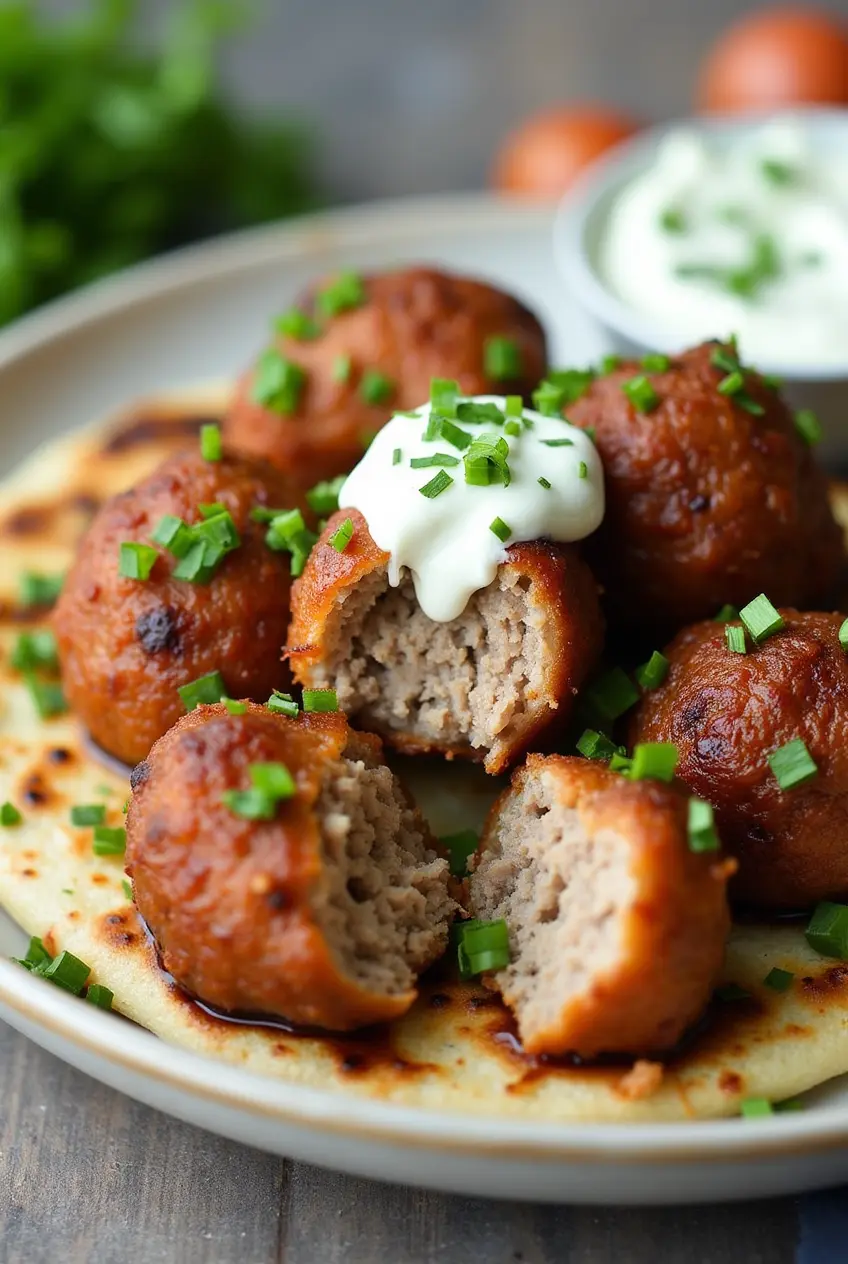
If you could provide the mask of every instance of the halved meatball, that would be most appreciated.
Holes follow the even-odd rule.
[[[292,1023],[342,1031],[397,1017],[413,1003],[417,975],[444,951],[455,906],[448,892],[448,869],[422,817],[383,760],[378,739],[351,731],[342,713],[281,716],[253,704],[239,716],[220,706],[197,708],[160,739],[133,775],[134,788],[127,818],[127,861],[137,905],[158,944],[164,966],[188,992],[225,1011],[276,1015]],[[225,801],[228,792],[251,791],[256,765],[282,765],[295,781],[296,793],[275,803],[272,819],[247,819]]]
[[[635,627],[668,637],[686,623],[714,615],[726,601],[741,606],[765,590],[777,604],[815,606],[832,598],[845,562],[842,538],[829,506],[826,481],[781,395],[753,371],[728,372],[739,359],[734,347],[709,342],[672,358],[666,370],[653,373],[637,362],[625,363],[593,381],[580,399],[566,408],[568,420],[581,428],[593,428],[605,471],[606,515],[600,530],[588,541],[586,555],[604,589],[611,617],[631,635]],[[629,386],[638,377],[646,377],[649,391],[636,395]]]
[[[511,964],[489,977],[515,1015],[524,1049],[531,1054],[576,1054],[589,1058],[601,1053],[656,1054],[672,1048],[707,1005],[721,969],[730,924],[725,891],[728,866],[713,853],[693,854],[687,843],[687,799],[670,787],[652,782],[630,782],[598,764],[575,758],[531,754],[493,807],[471,867],[469,910],[477,919],[507,921]]]
[[[135,764],[185,711],[177,688],[218,669],[230,695],[266,700],[274,688],[284,688],[290,676],[280,656],[289,614],[290,555],[271,551],[265,543],[266,525],[252,521],[251,510],[258,505],[284,509],[296,503],[295,493],[285,477],[264,462],[225,455],[218,461],[206,461],[196,448],[171,457],[134,488],[109,500],[97,515],[83,540],[53,615],[67,700],[95,741],[108,752],[128,764]],[[120,548],[125,542],[153,545],[152,534],[167,514],[196,526],[202,519],[200,506],[221,505],[229,512],[242,542],[222,560],[208,582],[192,582],[173,577],[178,561],[162,545],[148,580],[126,578],[119,573]]]
[[[290,390],[275,393],[273,371],[265,390],[262,365],[268,365],[268,353],[242,378],[225,424],[225,437],[232,446],[269,459],[307,488],[318,480],[349,472],[359,460],[370,438],[396,411],[417,407],[429,398],[431,378],[457,379],[462,395],[513,393],[530,400],[530,394],[546,367],[545,335],[536,317],[513,297],[483,282],[421,267],[352,278],[351,292],[341,310],[329,316],[322,310],[322,285],[302,298],[297,308],[316,323],[307,338],[275,333],[271,356],[289,365]]]
[[[767,908],[799,909],[823,899],[848,899],[848,658],[838,638],[844,615],[781,610],[786,627],[755,647],[748,638],[747,654],[732,652],[727,646],[724,626],[711,621],[683,630],[665,651],[672,667],[663,686],[645,694],[633,717],[630,735],[633,742],[669,741],[676,744],[679,754],[677,775],[694,793],[713,803],[723,840],[740,865],[730,893],[739,901]],[[817,770],[811,779],[783,790],[768,760],[778,749],[802,740]]]
[[[574,549],[543,542],[512,545],[492,584],[472,597],[462,614],[449,622],[433,622],[420,609],[408,574],[395,589],[388,584],[388,554],[377,548],[359,511],[344,510],[331,519],[293,590],[287,653],[295,679],[306,687],[334,686],[341,705],[355,724],[380,734],[389,746],[411,753],[435,752],[482,761],[490,774],[506,770],[532,742],[561,729],[569,718],[574,697],[600,655],[604,633],[594,580]],[[327,542],[345,517],[354,523],[353,539],[341,554]]]

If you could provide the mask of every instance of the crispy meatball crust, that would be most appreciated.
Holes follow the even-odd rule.
[[[359,462],[368,439],[387,422],[393,411],[417,407],[428,399],[432,377],[456,379],[465,395],[515,393],[528,400],[546,365],[545,335],[537,319],[518,300],[482,282],[426,268],[414,268],[363,277],[366,303],[322,322],[322,333],[312,340],[296,340],[280,334],[274,342],[281,353],[303,369],[307,375],[296,412],[283,417],[252,400],[253,370],[243,376],[224,426],[225,438],[234,448],[267,458],[307,488],[319,480],[348,472]],[[510,337],[518,346],[521,358],[521,376],[508,380],[494,380],[484,372],[484,350],[487,339],[497,336]],[[364,372],[375,369],[393,382],[393,393],[380,404],[368,404],[360,394]],[[350,359],[350,376],[341,382],[333,372],[339,360]],[[314,290],[299,305],[314,316]]]
[[[302,714],[291,720],[252,704],[244,715],[231,716],[220,706],[200,707],[182,719],[156,743],[139,770],[127,817],[127,868],[132,877],[135,901],[158,945],[164,967],[188,992],[225,1011],[277,1015],[294,1024],[341,1031],[395,1018],[409,1009],[416,991],[379,992],[364,986],[344,971],[314,911],[314,892],[321,882],[323,863],[316,805],[328,767],[340,759],[354,736],[357,754],[381,762],[382,748],[375,736],[351,733],[343,714]],[[280,804],[274,821],[250,821],[237,816],[220,800],[224,791],[249,787],[249,764],[282,762],[297,781],[296,796]]]
[[[509,740],[499,738],[489,749],[427,741],[413,731],[379,726],[371,716],[368,722],[388,745],[409,754],[436,753],[485,762],[486,771],[495,774],[508,770],[533,742],[551,739],[563,730],[570,717],[575,696],[597,662],[603,647],[604,628],[595,580],[574,547],[540,541],[511,545],[505,567],[512,567],[523,583],[531,579],[546,609],[545,646],[551,661],[542,697],[528,697],[523,720],[513,726]],[[344,617],[343,599],[365,580],[387,567],[390,555],[377,547],[359,510],[343,509],[331,518],[292,590],[292,616],[288,634],[287,655],[296,681],[305,686],[325,684],[322,673],[329,660],[328,643],[336,636],[339,618]],[[355,528],[349,545],[340,553],[328,543],[330,538],[344,519],[351,518]],[[355,710],[350,719],[357,721]]]
[[[665,652],[672,666],[662,687],[645,694],[633,718],[630,735],[633,742],[668,741],[676,743],[680,757],[678,776],[694,793],[713,803],[723,842],[739,862],[739,871],[731,886],[731,894],[743,903],[774,909],[798,909],[822,899],[848,898],[848,659],[837,638],[843,614],[782,611],[787,627],[742,656],[726,647],[723,625],[705,621],[681,632]],[[783,792],[767,762],[769,754],[796,738],[802,738],[819,770],[816,779]]]
[[[72,708],[101,747],[129,765],[143,759],[152,744],[184,713],[176,688],[218,668],[232,697],[267,699],[273,688],[285,687],[289,673],[280,658],[289,611],[290,571],[288,554],[273,553],[264,543],[265,526],[250,521],[250,509],[257,505],[288,507],[297,501],[290,485],[280,473],[263,462],[226,455],[219,462],[207,462],[196,448],[173,456],[136,487],[109,500],[97,514],[80,548],[53,615],[66,695]],[[175,561],[163,548],[148,581],[140,582],[118,575],[119,546],[127,540],[152,544],[151,533],[164,515],[173,514],[191,523],[199,521],[198,504],[220,502],[230,511],[243,543],[225,558],[209,584],[197,584],[170,578]]]
[[[564,756],[531,754],[492,808],[471,868],[479,875],[489,847],[500,848],[497,838],[500,819],[508,805],[526,789],[528,780],[547,776],[552,799],[550,811],[576,814],[575,828],[592,841],[614,834],[616,845],[627,850],[626,864],[635,888],[610,935],[617,938],[615,960],[605,969],[594,969],[583,987],[571,991],[546,1022],[526,1028],[518,1014],[520,1035],[528,1054],[577,1054],[590,1058],[602,1053],[655,1054],[670,1050],[704,1011],[721,971],[730,923],[725,886],[730,866],[714,853],[693,853],[688,846],[688,798],[674,788],[650,781],[631,782],[596,762]],[[608,899],[603,889],[580,890],[579,902],[603,916]],[[514,1005],[509,970],[490,976],[508,1005]],[[475,877],[471,876],[471,913],[484,912],[475,901]],[[569,899],[567,881],[560,900]],[[595,888],[600,888],[602,875],[596,875]]]
[[[832,600],[845,560],[842,539],[828,504],[826,483],[782,398],[755,373],[746,373],[746,392],[766,412],[757,417],[717,389],[726,373],[710,364],[718,343],[706,343],[674,357],[667,372],[647,374],[660,400],[656,409],[640,414],[624,393],[623,384],[646,370],[634,361],[594,381],[583,396],[567,408],[568,420],[579,427],[594,428],[606,475],[606,516],[600,529],[587,543],[587,557],[606,591],[610,614],[622,624],[670,636],[683,624],[711,616],[726,602],[741,606],[764,590],[776,604],[811,606]]]

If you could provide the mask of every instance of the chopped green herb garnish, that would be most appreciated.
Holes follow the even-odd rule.
[[[523,414],[523,398],[519,395],[509,395],[505,397],[505,413],[508,418],[521,418]]]
[[[227,790],[222,796],[222,801],[234,815],[251,820],[272,820],[275,816],[279,803],[292,798],[296,793],[297,788],[295,780],[285,765],[279,762],[250,763],[248,770],[252,785],[250,790]]]
[[[490,424],[499,425],[503,424],[505,415],[499,406],[493,403],[480,403],[473,401],[462,401],[457,406],[457,419],[467,424]]]
[[[768,972],[763,981],[765,986],[779,993],[784,993],[788,991],[792,985],[795,977],[794,973],[775,967]]]
[[[817,905],[805,931],[805,936],[810,946],[822,956],[848,961],[848,905],[823,900]]]
[[[306,373],[302,368],[287,359],[275,348],[270,348],[263,352],[258,361],[250,393],[252,400],[273,412],[286,416],[296,412],[306,380]]]
[[[522,358],[520,346],[514,339],[503,336],[495,336],[487,339],[484,345],[484,371],[486,376],[496,381],[514,380],[520,377],[522,372]]]
[[[761,1097],[752,1097],[741,1102],[740,1109],[740,1113],[742,1117],[749,1118],[760,1118],[771,1116],[774,1112],[772,1104],[768,1099]]]
[[[588,477],[588,464],[584,461],[580,461],[577,470],[578,478],[585,479]]]
[[[275,713],[284,715],[290,718],[295,718],[299,713],[299,707],[290,694],[275,690],[265,705],[267,709]]]
[[[131,883],[125,879],[122,882],[122,890],[125,897],[128,901],[133,902],[133,893]]]
[[[485,972],[499,970],[508,965],[510,960],[508,932],[506,922],[502,919],[488,922],[475,920],[457,923],[459,972],[462,979],[467,979]]]
[[[622,773],[624,776],[629,774],[633,765],[633,760],[627,756],[624,748],[619,748],[611,755],[609,766],[611,771]]]
[[[787,163],[779,160],[766,158],[761,161],[760,170],[764,178],[772,184],[784,187],[796,183],[799,177],[798,169]]]
[[[273,327],[276,331],[295,340],[300,341],[312,340],[319,336],[321,329],[317,322],[306,313],[297,308],[292,308],[273,319]]]
[[[600,371],[601,375],[606,376],[616,371],[621,366],[622,360],[620,356],[616,355],[605,355],[600,362]]]
[[[57,682],[40,680],[33,672],[24,672],[24,680],[40,718],[47,719],[66,712],[68,708],[61,685]]]
[[[59,665],[58,651],[54,633],[48,628],[41,628],[30,632],[21,633],[16,639],[11,653],[10,662],[13,669],[22,672],[31,671],[38,668],[49,670],[57,670]]]
[[[187,712],[193,711],[200,704],[215,704],[229,695],[220,672],[216,670],[205,674],[193,681],[179,687],[177,691]]]
[[[784,620],[777,610],[764,594],[760,595],[740,610],[739,616],[755,643],[760,644],[784,627]]]
[[[95,855],[102,856],[113,856],[124,855],[126,848],[126,829],[122,827],[110,827],[99,825],[94,828],[92,849]]]
[[[254,788],[247,790],[229,790],[222,793],[221,800],[235,816],[249,820],[273,820],[276,815],[277,807],[277,800],[260,790]]]
[[[460,465],[460,458],[444,453],[437,453],[426,456],[411,458],[409,464],[412,469],[439,467],[454,467]]]
[[[299,510],[294,509],[282,512],[272,519],[265,537],[266,545],[275,552],[289,552],[291,556],[290,567],[292,576],[296,577],[301,574],[311,551],[317,541],[315,533],[306,528],[303,517]]]
[[[191,530],[181,518],[169,514],[162,518],[152,532],[152,539],[163,546],[174,556],[181,558],[185,557],[194,545],[194,539]]]
[[[670,662],[660,651],[654,651],[648,661],[635,669],[634,674],[639,685],[645,690],[652,690],[658,688],[666,679],[670,670]]]
[[[751,993],[734,982],[716,988],[714,994],[715,998],[725,1003],[732,1003],[739,1002],[751,999]]]
[[[714,621],[718,623],[728,623],[739,619],[739,610],[734,606],[729,604],[725,604],[714,617]]]
[[[848,619],[845,619],[840,626],[838,634],[838,639],[841,646],[844,650],[848,650]]]
[[[615,667],[604,674],[585,690],[584,698],[603,720],[611,722],[620,717],[640,700],[640,693],[627,674],[619,667]]]
[[[330,536],[329,543],[335,550],[341,553],[345,551],[349,544],[354,534],[354,526],[351,519],[347,518],[341,524],[334,533]]]
[[[329,713],[338,711],[338,702],[336,690],[331,688],[318,688],[316,689],[304,689],[302,694],[303,700],[303,710],[307,713]]]
[[[508,419],[504,425],[504,430],[505,434],[515,437],[521,434],[522,428],[521,423],[513,419]]]
[[[723,378],[718,385],[718,392],[723,395],[732,396],[739,394],[744,388],[745,381],[743,373],[739,370],[735,370]]]
[[[64,574],[49,575],[37,572],[25,572],[20,576],[19,585],[19,595],[21,604],[27,608],[39,606],[49,606],[54,604],[60,594],[65,578]]]
[[[200,435],[200,446],[203,459],[210,462],[219,462],[222,458],[222,439],[220,427],[214,423],[209,423],[201,426]]]
[[[505,487],[509,485],[511,477],[508,461],[509,445],[504,438],[489,434],[484,434],[472,441],[464,457],[465,479],[466,483],[477,486],[484,486],[492,484],[501,484]]]
[[[460,389],[458,381],[438,378],[433,378],[430,385],[430,399],[431,411],[449,419],[457,418],[457,407],[460,395]]]
[[[460,451],[466,450],[472,442],[473,436],[458,426],[449,418],[436,413],[431,413],[422,437],[424,441],[433,441],[442,438]]]
[[[596,377],[595,369],[588,368],[584,370],[576,369],[556,370],[550,371],[548,375],[533,393],[533,402],[536,410],[547,416],[559,416],[566,407],[575,402],[584,395]]]
[[[671,361],[669,357],[660,353],[651,353],[644,356],[641,361],[641,365],[646,371],[660,373],[667,371],[671,365]]]
[[[576,743],[576,748],[578,752],[588,759],[607,762],[616,754],[623,755],[623,748],[616,746],[606,735],[595,730],[586,729]]]
[[[665,742],[641,743],[634,747],[629,775],[634,780],[657,780],[668,783],[673,781],[679,758],[678,747],[673,743]]]
[[[35,967],[32,972],[53,983],[73,995],[80,995],[92,971],[89,966],[71,953],[63,951],[47,965]]]
[[[386,403],[391,397],[395,389],[395,385],[391,378],[376,369],[368,369],[363,373],[359,388],[360,396],[368,405],[377,406]]]
[[[393,450],[392,465],[396,466],[402,463],[402,449],[398,447]]]
[[[346,383],[350,380],[352,369],[352,361],[350,355],[339,355],[333,361],[331,371],[331,376],[333,381],[340,384]]]
[[[71,825],[78,827],[96,826],[102,824],[105,818],[106,809],[103,804],[84,804],[72,806],[70,812]]]
[[[512,533],[512,529],[499,517],[495,517],[489,528],[492,533],[496,535],[499,540],[504,543],[509,539]]]
[[[420,493],[428,499],[434,499],[449,487],[455,481],[442,468],[434,478],[419,489]]]
[[[297,791],[296,782],[286,766],[280,762],[263,762],[250,764],[248,770],[253,784],[257,789],[278,801],[293,797]]]
[[[725,627],[725,639],[728,650],[734,653],[743,654],[747,653],[746,639],[744,627],[727,624]]]
[[[352,271],[346,271],[339,274],[334,281],[322,290],[317,296],[317,306],[325,316],[332,317],[344,311],[354,309],[363,305],[367,297],[363,281],[360,275]]]
[[[18,824],[22,821],[22,815],[15,805],[9,801],[5,801],[0,807],[0,826],[5,828],[14,826]]]
[[[543,439],[539,441],[545,446],[552,447],[561,447],[574,446],[574,440],[567,438],[559,438],[557,439]]]
[[[654,410],[660,403],[659,396],[646,376],[639,375],[622,384],[621,389],[636,409],[642,413],[648,413]]]
[[[659,218],[659,224],[663,231],[667,233],[677,235],[684,234],[687,230],[687,220],[681,209],[670,207],[662,211]]]
[[[817,776],[818,768],[811,756],[803,739],[797,738],[777,749],[768,756],[768,763],[782,790],[787,790],[806,783]]]
[[[468,859],[476,850],[479,842],[478,835],[472,830],[464,830],[450,835],[441,837],[439,841],[449,855],[449,863],[450,873],[458,878],[466,876]]]
[[[823,433],[821,422],[813,411],[809,409],[802,409],[795,413],[794,418],[796,429],[801,437],[808,446],[815,446],[821,441]]]
[[[331,480],[319,482],[306,493],[307,502],[312,510],[317,514],[323,516],[328,516],[339,509],[339,494],[346,480],[346,476],[342,475]],[[275,517],[284,511],[275,511],[272,516]]]
[[[552,485],[548,479],[543,476],[539,476],[536,482],[545,489],[550,489]]]
[[[114,998],[114,993],[108,988],[102,985],[92,984],[87,987],[85,994],[85,1000],[99,1008],[107,1011],[111,1011]]]
[[[159,555],[157,550],[153,547],[142,543],[132,542],[122,542],[119,547],[118,571],[120,576],[139,581],[147,581]]]
[[[693,797],[688,801],[688,819],[687,828],[689,849],[693,852],[700,853],[718,850],[721,846],[714,820],[714,810],[711,804],[703,800]]]
[[[248,709],[247,704],[244,702],[223,697],[222,701],[228,713],[233,716],[238,716],[246,714]]]

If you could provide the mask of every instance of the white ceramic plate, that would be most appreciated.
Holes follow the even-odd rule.
[[[171,1047],[115,1016],[100,1013],[5,960],[25,945],[22,933],[0,913],[0,1016],[45,1048],[114,1088],[206,1129],[282,1154],[358,1174],[472,1194],[566,1202],[651,1203],[705,1201],[791,1192],[848,1179],[848,1088],[837,1083],[813,1093],[808,1111],[762,1119],[648,1126],[560,1125],[441,1115],[297,1088]],[[236,372],[264,337],[268,317],[317,274],[341,266],[382,268],[403,261],[428,261],[488,277],[526,298],[548,323],[555,359],[578,364],[597,359],[606,349],[599,334],[567,302],[555,273],[550,213],[476,197],[383,205],[310,218],[292,225],[242,235],[145,266],[43,310],[0,335],[0,464],[8,467],[39,443],[149,392]]]

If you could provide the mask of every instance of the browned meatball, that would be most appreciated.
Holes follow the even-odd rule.
[[[695,853],[688,848],[688,799],[671,787],[648,781],[631,782],[588,760],[531,754],[491,810],[478,852],[471,862],[470,911],[482,921],[505,919],[509,937],[510,963],[490,977],[515,1014],[524,1048],[532,1054],[576,1053],[588,1058],[601,1053],[653,1054],[670,1049],[704,1010],[720,974],[730,922],[724,886],[731,867],[713,852]]]
[[[435,752],[482,761],[490,774],[506,770],[532,743],[560,731],[568,721],[576,693],[596,663],[602,649],[603,626],[594,579],[574,549],[541,541],[512,545],[492,584],[473,595],[461,616],[448,622],[435,622],[422,613],[408,574],[396,589],[388,583],[389,555],[377,547],[360,512],[345,509],[331,519],[293,589],[288,654],[296,681],[308,687],[336,687],[340,703],[354,722],[378,734],[391,746],[410,753]],[[355,525],[350,543],[341,554],[327,542],[346,517]]]
[[[291,507],[295,497],[285,477],[264,462],[225,455],[220,461],[205,461],[196,448],[170,458],[134,488],[108,501],[98,513],[81,545],[53,615],[67,699],[98,745],[128,764],[136,763],[185,710],[177,688],[218,669],[230,696],[266,700],[274,688],[284,687],[289,677],[280,655],[289,613],[290,555],[271,551],[263,541],[268,527],[250,519],[254,506]],[[124,541],[151,545],[153,531],[167,514],[196,525],[201,519],[200,505],[220,504],[229,511],[242,541],[239,547],[225,556],[208,583],[173,578],[177,559],[161,546],[148,581],[125,578],[119,572],[119,548]]]
[[[515,393],[527,398],[546,367],[545,335],[537,319],[518,300],[484,283],[426,268],[414,268],[351,279],[350,306],[329,317],[322,312],[321,288],[304,299],[299,308],[315,321],[314,336],[297,338],[283,334],[275,336],[273,352],[243,377],[225,425],[225,437],[234,447],[269,459],[304,486],[350,471],[359,460],[369,439],[397,411],[418,406],[428,400],[432,378],[457,379],[464,394]],[[290,388],[279,391],[279,356],[296,368],[287,370]],[[495,372],[486,371],[487,352]]]
[[[665,684],[644,696],[632,722],[632,742],[675,742],[679,752],[678,775],[695,794],[713,803],[723,842],[741,866],[730,890],[740,901],[769,908],[796,909],[823,899],[848,897],[848,660],[837,635],[844,615],[783,610],[785,629],[743,654],[728,649],[723,625],[705,621],[681,632],[665,652],[672,665]],[[801,739],[819,771],[810,781],[782,791],[768,760],[776,750]]]
[[[569,421],[583,428],[594,428],[606,475],[606,515],[602,527],[588,543],[587,557],[606,591],[610,612],[620,624],[670,635],[684,623],[714,615],[726,601],[740,606],[765,590],[777,604],[809,606],[832,600],[844,561],[842,538],[829,507],[826,482],[783,399],[755,373],[744,371],[742,393],[724,394],[718,389],[737,357],[732,347],[710,342],[674,357],[666,371],[650,373],[637,363],[627,363],[592,382],[581,398],[566,408]],[[658,402],[641,412],[622,389],[638,375],[646,375]]]
[[[455,906],[448,893],[448,865],[437,853],[428,826],[383,761],[378,739],[352,733],[341,713],[300,715],[292,720],[251,704],[243,715],[231,715],[221,706],[197,708],[160,739],[133,775],[134,788],[127,818],[127,858],[136,903],[157,942],[164,966],[187,991],[224,1010],[277,1015],[295,1024],[345,1030],[396,1017],[407,1010],[416,996],[416,975],[444,951]],[[257,765],[278,778],[291,774],[294,794],[262,803],[265,818],[248,820],[233,793],[256,791]]]

